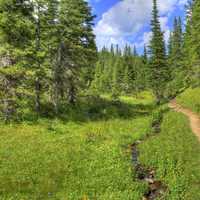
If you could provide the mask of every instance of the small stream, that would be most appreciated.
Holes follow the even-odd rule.
[[[144,142],[150,138],[151,137],[156,137],[156,134],[160,133],[160,125],[162,120],[161,120],[154,124],[152,124],[153,132],[155,133],[151,135],[153,136],[146,136],[143,140],[139,140],[135,142],[130,146],[132,154],[132,159],[133,169],[136,175],[137,180],[144,182],[148,184],[148,189],[145,193],[142,200],[153,200],[164,197],[164,193],[165,194],[167,190],[167,186],[162,183],[162,181],[156,179],[156,173],[155,169],[151,168],[152,167],[147,167],[141,164],[139,160],[139,154],[138,145]]]
[[[136,178],[140,181],[142,181],[148,183],[148,190],[144,195],[142,200],[154,200],[158,198],[158,197],[162,197],[167,190],[167,187],[160,181],[155,178],[156,171],[153,169],[146,167],[140,163],[138,159],[139,157],[139,152],[137,146],[143,141],[136,141],[132,146],[131,144],[132,156],[132,160],[134,169],[136,174]]]

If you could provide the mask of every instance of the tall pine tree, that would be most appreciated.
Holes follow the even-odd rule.
[[[193,73],[191,61],[190,51],[191,45],[192,47],[191,41],[191,37],[192,19],[193,7],[194,1],[192,0],[190,0],[186,6],[186,28],[183,39],[183,49],[182,47],[183,55],[183,63],[185,75],[184,82],[186,87],[189,87],[191,84],[192,79],[191,78]]]
[[[191,25],[191,37],[189,38],[190,42],[189,52],[190,60],[192,68],[192,84],[195,86],[200,86],[200,1],[198,0],[194,0],[192,12]]]
[[[185,84],[184,85],[185,72],[183,62],[183,35],[181,18],[180,17],[178,18],[175,17],[174,21],[174,25],[173,30],[170,35],[168,47],[168,64],[170,69],[171,79],[170,83],[168,85],[168,95],[173,97],[183,89]]]
[[[0,53],[0,84],[1,90],[0,94],[1,102],[1,109],[4,115],[4,118],[6,121],[16,114],[16,110],[18,102],[24,92],[21,89],[22,82],[25,77],[28,58],[29,51],[28,50],[31,45],[33,34],[32,30],[34,29],[32,16],[33,8],[31,1],[27,0],[18,1],[14,0],[7,1],[1,0],[0,3],[0,46],[1,44]]]
[[[150,42],[150,67],[151,71],[150,82],[152,90],[156,97],[157,101],[159,105],[164,98],[164,93],[168,79],[169,79],[169,72],[166,60],[166,55],[164,37],[163,33],[161,30],[161,28],[159,20],[159,15],[157,5],[157,1],[153,0],[153,8],[151,24],[152,36],[152,38]]]

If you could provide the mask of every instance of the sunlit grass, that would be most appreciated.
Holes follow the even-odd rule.
[[[73,108],[65,108],[66,117],[55,119],[42,119],[35,121],[26,121],[20,124],[0,125],[0,199],[5,200],[44,200],[48,199],[61,200],[140,200],[147,188],[147,185],[135,179],[132,168],[130,144],[152,132],[152,120],[158,117],[159,112],[152,112],[155,108],[154,101],[149,92],[137,97],[120,97],[121,102],[111,100],[108,96],[104,99],[84,102]],[[139,146],[141,163],[156,169],[158,180],[162,180],[166,184],[168,188],[167,196],[165,200],[200,200],[199,190],[200,170],[200,148],[197,140],[190,130],[187,118],[180,114],[166,111],[162,125],[160,134],[149,139]]]
[[[179,96],[177,98],[177,102],[183,106],[192,110],[194,110],[192,111],[200,114],[200,88],[194,88],[196,89],[189,88],[191,89],[188,89],[183,93]]]
[[[128,149],[129,144],[145,135],[150,130],[151,117],[142,111],[150,112],[148,107],[137,107],[137,103],[133,100],[129,99],[129,116],[122,115],[122,111],[117,104],[106,105],[102,113],[92,120],[83,120],[75,121],[73,116],[66,120],[54,120],[42,119],[35,123],[25,122],[21,124],[9,125],[1,125],[0,138],[0,199],[10,200],[51,199],[66,200],[93,199],[104,200],[137,200],[142,198],[146,186],[133,179],[130,152]],[[127,105],[121,105],[125,112],[127,112]],[[78,118],[83,119],[81,114]],[[101,109],[99,104],[97,110]],[[85,107],[84,111],[88,111]]]
[[[158,180],[162,180],[168,187],[168,192],[165,200],[200,200],[200,189],[199,191],[200,183],[200,146],[196,138],[192,132],[189,125],[187,118],[181,114],[173,112],[169,112],[164,115],[163,122],[161,128],[161,133],[155,137],[151,138],[141,145],[140,146],[140,158],[141,162],[156,169],[157,173]]]

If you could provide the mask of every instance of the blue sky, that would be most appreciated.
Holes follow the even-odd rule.
[[[148,43],[151,37],[150,26],[150,22],[152,6],[152,0],[87,0],[93,9],[93,13],[96,15],[94,31],[96,38],[97,45],[99,49],[104,45],[108,47],[112,44],[117,44],[123,48],[127,44],[132,45],[130,46],[136,45],[139,52],[143,52],[142,51],[144,44],[148,45]],[[187,0],[158,0],[158,4],[160,12],[160,20],[162,29],[165,33],[165,40],[167,41],[169,37],[170,30],[172,27],[173,18],[176,16],[181,16],[184,22],[184,16],[185,10],[184,6]]]

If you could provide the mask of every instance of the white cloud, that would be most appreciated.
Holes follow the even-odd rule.
[[[119,35],[121,36],[125,34],[131,34],[135,31],[138,31],[146,21],[147,17],[150,13],[151,3],[150,5],[146,3],[146,0],[124,0],[114,5],[110,10],[103,14],[102,19],[97,25],[95,31],[97,34],[104,35],[111,35],[109,36],[115,35],[113,36]],[[149,12],[143,12],[143,10],[147,11]],[[112,30],[112,32],[109,31]]]
[[[164,38],[166,42],[167,42],[170,36],[170,29],[168,25],[168,17],[160,17],[161,28],[163,32],[164,30]]]
[[[143,48],[145,44],[146,45],[148,46],[150,41],[152,37],[152,33],[150,32],[145,32],[144,31],[143,36],[141,36],[135,44],[137,48]]]
[[[103,15],[101,20],[97,24],[94,30],[97,37],[97,44],[100,49],[104,45],[110,46],[111,42],[116,43],[123,46],[127,41],[126,37],[130,37],[130,36],[134,37],[134,35],[146,26],[150,22],[152,6],[152,0],[123,0],[116,4],[105,13]],[[166,31],[165,32],[165,38],[167,39],[169,35],[168,18],[173,11],[176,6],[182,6],[186,0],[158,0],[158,4],[160,12],[161,18],[160,18],[162,30]],[[143,40],[144,41],[140,41],[140,45],[146,43],[149,37],[150,33],[144,33]]]
[[[103,0],[84,0],[88,2],[93,2],[97,3]]]
[[[152,33],[150,32],[144,32],[142,38],[141,36],[138,40],[138,42],[136,42],[136,46],[137,48],[141,48],[145,46],[143,45],[147,45],[148,46],[152,36]],[[164,32],[164,38],[166,42],[167,42],[170,36],[170,32],[169,27],[167,23],[168,23],[168,17],[164,16],[165,17],[160,17],[161,28]]]
[[[111,36],[113,37],[107,36],[98,36],[96,39],[96,41],[98,45],[98,46],[100,49],[104,46],[109,47],[112,45],[110,44],[118,45],[122,48],[124,48],[127,44],[131,45],[132,44],[123,38],[124,37],[118,36]]]
[[[188,2],[188,0],[179,0],[179,5],[182,6],[186,5]]]

